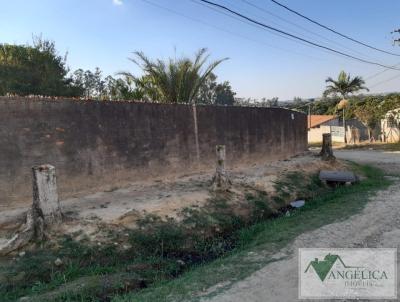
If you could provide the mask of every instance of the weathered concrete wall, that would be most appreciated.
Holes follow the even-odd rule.
[[[279,108],[260,108],[197,106],[197,113],[200,161],[197,160],[192,106],[183,105],[172,105],[126,102],[103,102],[89,101],[12,99],[0,98],[0,208],[31,201],[31,167],[40,164],[50,164],[56,167],[61,198],[126,185],[132,182],[191,173],[195,170],[214,170],[215,144],[226,144],[228,169],[236,165],[292,156],[306,149],[307,143],[306,115]]]

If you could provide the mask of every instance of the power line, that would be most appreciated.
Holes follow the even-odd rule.
[[[304,42],[274,31],[270,30],[259,25],[242,18],[239,18],[238,16],[230,14],[224,11],[222,11],[214,7],[201,2],[200,0],[189,0],[196,4],[201,5],[218,13],[231,18],[238,21],[250,26],[252,26],[256,28],[265,30],[272,34],[289,40],[302,45],[309,46],[308,44]],[[293,53],[307,57],[310,57],[314,59],[318,59],[307,55],[294,52]],[[330,51],[323,49],[320,50],[331,54],[332,54]],[[335,55],[339,57],[343,57],[339,54],[333,53],[333,55]],[[285,51],[290,52],[292,52],[291,51],[284,49]],[[273,46],[269,45],[272,47],[277,48],[276,46]],[[250,40],[254,41],[256,40],[252,39]],[[146,1],[148,0],[144,0],[142,1]],[[320,59],[321,61],[321,58],[317,58]]]
[[[365,80],[369,80],[374,78],[390,70],[391,69],[385,69],[372,75],[365,78]],[[392,66],[393,67],[399,67],[400,65],[400,63],[397,64]]]
[[[224,11],[222,11],[217,8],[213,6],[208,5],[204,3],[199,0],[189,0],[199,5],[201,5],[216,12],[229,17],[242,23],[256,27],[256,28],[265,30],[272,34],[289,40],[302,45],[309,46],[311,46],[309,44],[294,38],[289,37],[283,34],[278,33],[269,29],[258,25],[245,19],[240,18],[235,15],[229,14]],[[342,54],[333,52],[322,48],[321,51],[331,54],[331,55],[335,55],[342,58],[343,56]],[[306,57],[310,57],[309,55],[302,54],[293,52],[296,54],[301,55],[302,55]],[[290,52],[289,50],[284,49],[285,51]],[[312,57],[310,58],[317,59],[317,58]],[[252,39],[250,40],[254,41],[256,40]],[[141,0],[144,1],[148,1],[146,0]],[[276,46],[273,48],[277,48]],[[321,60],[321,58],[318,58],[319,59]]]
[[[229,8],[223,5],[206,0],[197,0],[206,3],[212,6],[217,7],[253,23],[262,27],[276,32],[284,35],[298,40],[319,48],[327,50],[358,61],[369,64],[374,65],[380,66],[386,68],[400,71],[400,69],[395,68],[382,64],[362,59],[354,56],[334,49],[329,47],[318,44],[289,33],[273,27],[248,17]]]
[[[314,32],[296,23],[286,19],[274,13],[270,12],[270,11],[251,2],[246,0],[241,0],[244,2],[250,6],[251,6],[263,12],[280,20],[286,23],[301,29],[306,32],[323,39],[333,44],[335,44],[343,48],[358,54],[364,56],[371,58],[372,57],[367,56],[364,54],[345,45],[333,40],[326,37],[320,34]]]
[[[400,56],[400,54],[393,53],[385,50],[380,49],[360,41],[350,37],[335,30],[316,21],[292,9],[287,6],[282,4],[275,0],[270,0],[277,5],[282,7],[287,10],[311,22],[338,35],[349,40],[369,48],[380,52],[395,56]]]
[[[238,16],[230,14],[224,11],[219,10],[214,7],[201,2],[201,0],[197,0],[198,2],[195,0],[189,0],[192,1],[192,2],[205,7],[225,16],[229,17],[233,19],[253,27],[260,29],[266,30],[270,33],[277,36],[299,43],[303,45],[309,46],[305,43],[284,35],[268,29],[264,28],[245,19],[239,18]]]
[[[196,18],[187,15],[177,11],[155,3],[148,0],[140,0],[148,4],[163,10],[168,11],[168,12],[185,18],[190,20],[201,24],[218,30],[240,38],[248,40],[252,42],[267,46],[273,48],[290,53],[300,56],[307,57],[311,59],[318,60],[322,60],[321,58],[317,58],[309,55],[298,52],[273,45],[270,44],[263,41],[260,41],[237,33],[208,23]],[[245,22],[241,19],[237,18],[234,19],[249,25],[250,23]],[[223,14],[229,17],[234,17],[227,14]]]
[[[377,83],[369,87],[369,88],[373,88],[382,84],[386,83],[395,79],[400,78],[400,75],[397,75],[393,77],[383,81]]]

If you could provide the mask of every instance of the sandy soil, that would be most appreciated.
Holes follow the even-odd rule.
[[[298,248],[338,247],[342,248],[361,247],[369,247],[400,248],[400,182],[397,182],[385,190],[381,191],[370,201],[362,212],[343,222],[327,225],[317,230],[300,235],[292,245],[283,249],[273,257],[277,259],[283,258],[283,260],[277,261],[266,266],[245,279],[234,284],[227,290],[216,294],[212,299],[203,299],[203,301],[222,302],[276,302],[285,302],[298,301],[298,258],[297,254]],[[338,158],[373,164],[382,168],[389,174],[400,173],[400,153],[396,152],[347,150],[334,152]],[[400,260],[399,254],[396,259]],[[397,275],[400,276],[400,270]]]
[[[137,219],[147,213],[163,216],[176,217],[177,212],[184,207],[197,206],[202,206],[211,198],[213,193],[209,190],[212,174],[193,174],[174,180],[161,180],[150,182],[137,183],[127,188],[122,188],[106,192],[101,192],[78,198],[72,198],[61,201],[62,210],[67,219],[62,229],[57,231],[72,233],[81,231],[93,238],[100,229],[104,229],[104,224],[119,227],[134,227]],[[238,199],[244,200],[244,189],[251,188],[273,193],[275,181],[283,174],[289,171],[315,172],[323,168],[332,168],[328,164],[316,159],[312,153],[308,153],[288,159],[232,170],[227,167],[231,178],[234,184],[233,190]],[[23,207],[0,212],[0,243],[2,243],[23,220],[27,207]],[[337,163],[336,168],[342,166]]]

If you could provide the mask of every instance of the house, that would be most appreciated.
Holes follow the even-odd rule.
[[[345,143],[345,133],[343,125],[343,119],[338,117],[335,115],[308,115],[308,143],[317,143],[322,142],[322,134],[327,133],[331,133],[333,142]],[[368,140],[368,130],[366,126],[362,124],[359,120],[355,119],[349,119],[345,121],[346,125],[346,132],[347,142],[349,143],[353,142],[354,143],[364,140]]]
[[[344,142],[344,133],[343,128],[339,119],[336,115],[308,115],[308,143],[315,143],[322,142],[322,134],[327,133],[332,133],[332,141],[339,142]]]
[[[384,142],[393,143],[400,142],[400,108],[399,108],[387,112],[384,119],[381,120],[381,131],[382,139]]]

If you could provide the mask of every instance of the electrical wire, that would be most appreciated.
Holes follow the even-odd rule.
[[[201,24],[218,30],[243,39],[256,43],[285,52],[291,53],[295,55],[306,57],[315,60],[322,60],[324,59],[311,56],[310,55],[290,50],[267,43],[263,41],[257,40],[237,33],[214,25],[206,22],[202,20],[192,17],[177,11],[166,7],[148,0],[140,0],[143,2],[163,10],[168,11],[168,12],[185,18],[190,20]],[[238,18],[233,18],[241,22],[244,20]],[[231,17],[231,15],[223,14]],[[244,23],[249,24],[251,23],[244,22]]]
[[[297,15],[319,26],[336,34],[351,41],[369,48],[374,50],[394,56],[400,56],[400,54],[393,53],[388,51],[377,48],[361,41],[355,39],[347,35],[341,33],[332,28],[322,24],[298,12],[279,2],[275,0],[271,0],[273,3]]]
[[[365,78],[365,80],[369,80],[374,78],[392,69],[385,69],[372,75]],[[400,65],[400,63],[397,64],[392,66],[393,67],[399,67]]]
[[[253,23],[262,27],[284,35],[298,40],[306,43],[313,46],[330,51],[337,54],[368,64],[380,66],[386,68],[400,71],[400,69],[389,66],[376,62],[366,60],[334,49],[326,46],[321,45],[289,33],[273,27],[248,17],[225,6],[211,1],[205,0],[197,0],[199,1],[221,9],[227,11],[232,14],[242,18]]]
[[[400,75],[397,75],[393,77],[383,81],[377,83],[371,86],[369,86],[370,89],[374,88],[382,84],[386,83],[395,79],[400,78]]]
[[[328,38],[322,35],[312,31],[302,26],[301,25],[286,19],[276,14],[271,12],[263,7],[261,7],[247,0],[241,0],[245,3],[261,11],[282,21],[293,26],[313,35],[322,39],[329,42],[330,44],[338,46],[365,57],[371,58],[372,57],[366,55],[363,53],[353,49],[343,44]]]

